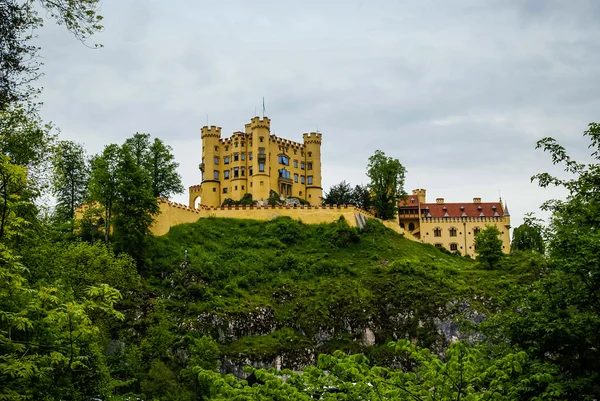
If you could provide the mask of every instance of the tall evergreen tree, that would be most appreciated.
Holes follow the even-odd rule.
[[[103,209],[104,233],[105,242],[108,242],[112,221],[114,205],[118,195],[118,171],[120,152],[120,148],[115,144],[111,144],[106,146],[101,154],[94,157],[91,161],[91,171],[89,185],[89,201],[94,202],[99,202]]]
[[[118,193],[114,206],[115,216],[115,246],[120,251],[129,253],[140,266],[143,260],[147,240],[146,236],[150,233],[150,226],[154,220],[153,216],[159,213],[158,202],[152,191],[152,183],[147,171],[136,162],[136,158],[130,145],[126,143],[121,147],[117,173],[117,183]]]
[[[343,181],[336,185],[331,186],[329,192],[327,192],[323,198],[323,204],[327,205],[331,205],[335,204],[340,205],[344,205],[353,203],[353,193],[350,184],[345,181]]]
[[[85,151],[81,145],[72,141],[60,141],[56,146],[52,162],[53,168],[53,192],[57,199],[56,215],[58,219],[73,221],[75,216],[75,209],[83,205],[87,192],[87,186],[89,178],[89,169],[86,158]]]
[[[174,159],[171,146],[165,145],[162,140],[155,138],[148,150],[146,162],[146,168],[151,176],[153,195],[156,197],[167,198],[171,195],[181,193],[185,190],[181,182],[181,178],[177,171],[179,164]]]

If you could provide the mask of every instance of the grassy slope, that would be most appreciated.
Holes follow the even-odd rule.
[[[168,235],[156,239],[148,278],[152,286],[166,301],[182,330],[195,330],[210,334],[220,342],[224,355],[235,363],[248,358],[252,361],[270,363],[277,355],[282,356],[284,367],[298,367],[310,362],[314,354],[339,349],[368,353],[377,362],[386,363],[385,342],[398,337],[416,338],[424,346],[443,346],[446,340],[438,332],[437,321],[458,318],[466,305],[484,312],[491,306],[489,300],[513,284],[529,277],[476,269],[476,262],[443,252],[433,247],[408,240],[372,220],[364,231],[359,232],[342,221],[332,224],[308,225],[286,218],[279,218],[268,222],[209,218],[172,228]],[[374,331],[376,346],[366,348],[361,341],[365,327]]]

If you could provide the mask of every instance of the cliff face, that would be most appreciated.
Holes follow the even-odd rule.
[[[509,280],[493,272],[474,271],[474,262],[406,239],[374,221],[368,223],[362,231],[349,226],[342,220],[332,224],[306,225],[290,219],[280,218],[267,222],[208,218],[190,225],[176,227],[166,236],[157,239],[152,265],[151,279],[175,322],[179,334],[209,335],[220,344],[222,372],[242,377],[244,365],[298,369],[315,362],[319,353],[329,353],[339,349],[354,353],[363,352],[378,364],[392,365],[398,362],[386,346],[388,341],[405,338],[441,352],[452,340],[468,335],[460,329],[459,320],[480,321],[490,309],[494,309],[493,295],[499,284],[508,285]]]

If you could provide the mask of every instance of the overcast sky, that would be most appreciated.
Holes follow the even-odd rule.
[[[274,135],[301,142],[302,133],[319,130],[323,135],[322,153],[324,189],[345,179],[353,184],[367,183],[365,172],[368,158],[377,148],[400,161],[407,168],[406,189],[427,188],[429,202],[439,197],[458,202],[478,196],[485,201],[497,200],[500,193],[511,211],[513,226],[519,225],[525,212],[534,211],[548,198],[563,196],[561,191],[539,189],[529,178],[539,171],[561,172],[551,166],[549,157],[535,148],[536,140],[550,135],[566,146],[572,155],[583,159],[588,152],[582,133],[591,121],[600,121],[600,0],[383,0],[363,1],[229,0],[211,1],[105,0],[102,8],[105,30],[89,40],[89,44],[102,43],[104,48],[92,51],[73,38],[64,28],[49,23],[40,31],[39,40],[44,63],[43,117],[54,122],[62,130],[62,138],[83,142],[89,153],[96,153],[111,142],[119,143],[136,132],[147,132],[173,146],[185,187],[199,183],[198,165],[201,155],[200,127],[207,124],[221,126],[225,135],[241,129],[256,112],[261,113],[263,95]],[[173,199],[187,204],[187,193]]]

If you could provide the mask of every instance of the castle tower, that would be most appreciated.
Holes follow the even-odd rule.
[[[304,132],[303,139],[305,149],[305,158],[306,168],[305,172],[306,176],[306,200],[313,206],[321,205],[322,201],[322,191],[321,162],[321,151],[322,133],[312,133],[308,134]]]
[[[424,189],[414,189],[412,192],[412,194],[418,197],[418,202],[421,203],[426,203],[426,190]]]
[[[221,155],[222,150],[220,145],[221,133],[221,127],[211,126],[205,126],[201,128],[202,150],[202,160],[199,166],[202,177],[202,190],[200,191],[201,203],[207,206],[220,206],[221,182],[223,178],[222,165],[223,161]],[[195,199],[190,199],[190,207],[194,206]]]
[[[268,200],[270,189],[270,119],[267,117],[255,117],[251,119],[250,127],[246,126],[246,131],[250,130],[252,146],[251,145],[252,159],[251,163],[252,173],[250,180],[251,191],[254,200]]]

